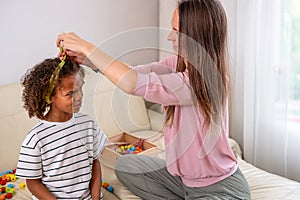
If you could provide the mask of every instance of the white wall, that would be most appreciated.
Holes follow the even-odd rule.
[[[126,52],[126,47],[131,45],[132,41],[127,39],[133,35],[142,34],[146,35],[140,35],[139,45],[142,46],[144,41],[157,46],[158,36],[151,31],[141,32],[124,36],[123,32],[137,28],[158,26],[158,0],[75,0],[66,0],[62,1],[56,0],[48,1],[28,0],[24,1],[10,0],[0,0],[0,42],[1,46],[0,51],[1,64],[0,85],[16,82],[18,82],[24,73],[35,64],[49,57],[56,57],[58,50],[55,44],[56,38],[59,33],[72,31],[77,33],[86,39],[96,44],[101,44],[105,43],[105,48],[113,53],[115,49],[119,49],[122,47]],[[135,52],[129,55],[122,57],[123,61],[133,64],[138,64],[157,60],[159,54],[155,51],[145,50],[147,52]],[[119,43],[115,43],[115,39],[127,38]],[[118,34],[116,37],[111,36]]]
[[[159,34],[159,48],[160,46],[159,57],[160,59],[164,58],[170,55],[171,54],[173,54],[173,50],[171,42],[170,43],[167,39],[169,33],[172,29],[171,23],[173,12],[177,5],[177,0],[160,0],[159,3],[159,25],[160,29]]]
[[[238,4],[237,0],[221,0],[222,3],[226,12],[228,23],[228,44],[230,61],[231,83],[232,88],[231,89],[232,94],[231,95],[230,104],[229,102],[230,110],[230,120],[229,124],[230,130],[230,136],[236,140],[237,140],[241,147],[243,146],[243,128],[244,122],[243,123],[244,116],[243,118],[244,110],[243,112],[244,107],[243,102],[243,87],[244,89],[243,82],[243,77],[238,77],[238,80],[236,76],[238,70],[243,70],[243,67],[238,67],[236,63],[237,55],[237,43],[236,39],[237,31],[237,4]],[[242,72],[238,74],[243,74]]]

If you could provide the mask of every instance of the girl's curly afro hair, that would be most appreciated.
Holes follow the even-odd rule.
[[[44,119],[46,112],[50,105],[46,102],[45,98],[48,92],[50,79],[52,74],[61,61],[59,58],[48,58],[43,61],[27,71],[21,79],[21,83],[23,87],[22,99],[24,103],[23,107],[27,110],[30,118],[35,116],[40,119]],[[78,72],[81,74],[82,78],[84,78],[84,72],[83,68],[73,61],[67,59],[64,65],[60,71],[57,81],[54,86],[53,92],[52,92],[51,96],[55,95],[56,89],[61,83],[62,79],[75,74]]]

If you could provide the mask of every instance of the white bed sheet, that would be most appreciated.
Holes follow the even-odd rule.
[[[300,200],[300,183],[271,173],[265,171],[256,167],[242,159],[242,154],[239,146],[235,140],[231,139],[230,140],[231,147],[233,151],[238,159],[238,163],[240,168],[247,180],[251,191],[252,200]]]

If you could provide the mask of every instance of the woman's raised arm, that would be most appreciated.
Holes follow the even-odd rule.
[[[57,46],[63,48],[63,52],[58,56],[63,56],[65,53],[70,58],[81,64],[88,66],[94,70],[98,70],[102,73],[116,85],[121,89],[127,93],[131,94],[135,90],[137,78],[137,73],[125,64],[111,57],[91,43],[83,39],[74,33],[65,33],[59,35],[56,42]]]

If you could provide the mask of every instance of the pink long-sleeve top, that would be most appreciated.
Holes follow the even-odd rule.
[[[201,187],[211,185],[228,177],[236,171],[237,167],[237,162],[228,142],[228,110],[224,115],[221,129],[221,134],[214,134],[214,132],[207,134],[209,128],[203,124],[204,119],[200,109],[194,106],[190,89],[188,72],[176,72],[177,56],[173,55],[161,61],[145,65],[141,65],[133,67],[138,75],[136,87],[134,94],[145,98],[146,100],[164,105],[175,105],[175,111],[172,125],[164,125],[164,132],[167,169],[172,175],[181,177],[184,184],[190,187]]]

